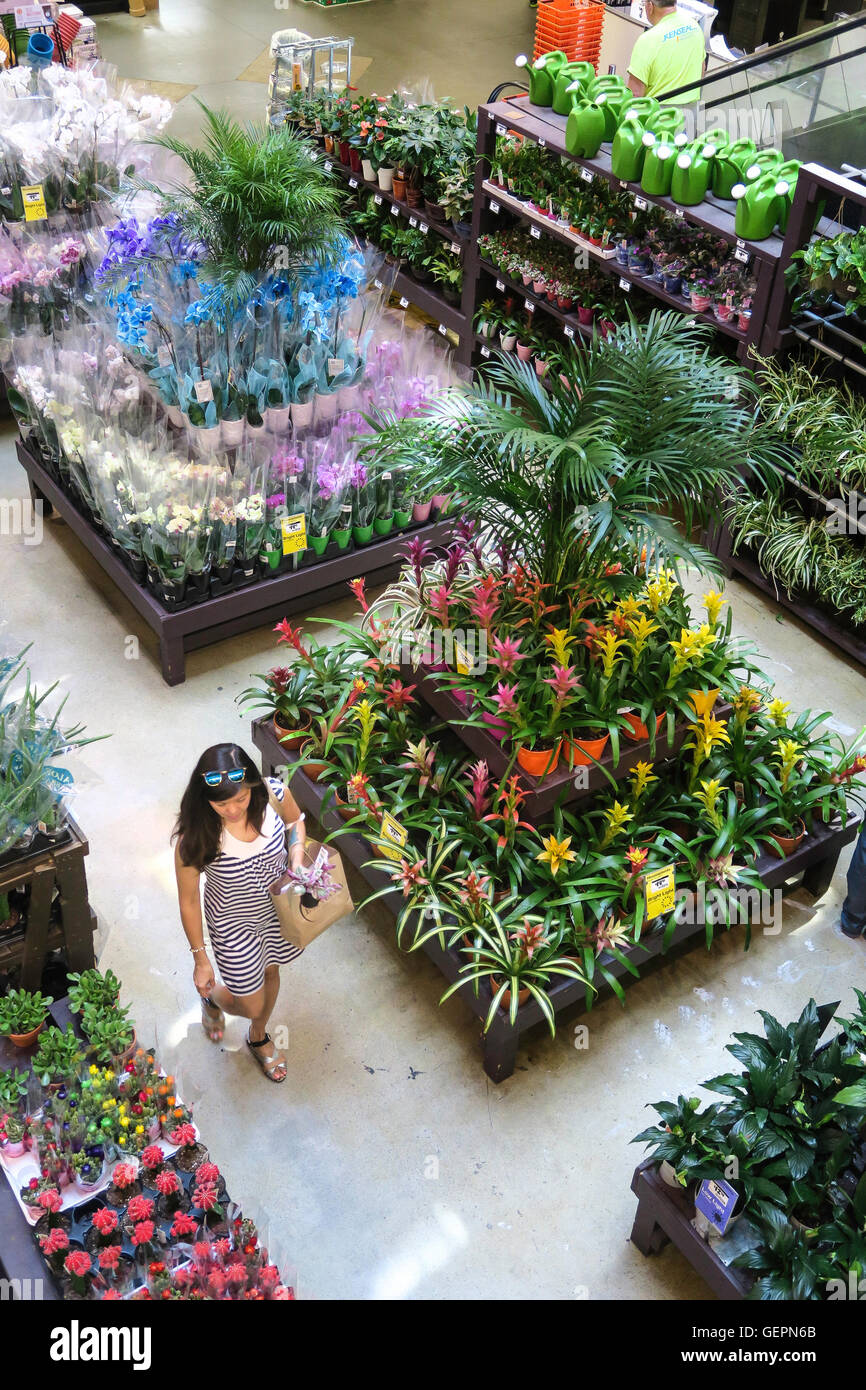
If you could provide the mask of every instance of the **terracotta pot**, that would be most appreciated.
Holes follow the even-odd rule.
[[[25,1048],[33,1044],[45,1025],[44,1018],[36,1028],[28,1032],[20,1034],[12,1033],[7,1035],[11,1043],[15,1046],[21,1048]]]
[[[561,740],[552,748],[537,750],[532,750],[522,747],[518,749],[517,760],[520,767],[530,775],[539,778],[552,774],[556,770],[560,755],[562,744]]]
[[[520,361],[527,362],[531,359],[532,353],[532,349],[531,345],[518,342],[516,346],[517,356]]]
[[[564,752],[566,759],[574,766],[591,766],[594,760],[599,760],[602,756],[610,736],[606,734],[598,738],[576,739],[564,739]]]
[[[329,134],[324,134],[324,146],[326,153],[333,154],[335,149],[335,143],[333,135]]]
[[[306,763],[302,770],[307,777],[314,782],[318,782],[323,774],[328,770],[329,766],[327,762],[313,762]]]
[[[631,741],[637,742],[649,739],[649,730],[632,711],[623,716],[631,727],[632,732],[626,732],[625,736]],[[664,713],[657,715],[656,724],[656,735],[658,735],[665,717]]]
[[[395,175],[392,181],[392,192],[394,197],[399,201],[405,201],[406,197],[407,185],[405,179],[399,177]]]
[[[542,358],[536,357],[534,363],[536,374],[541,380],[545,377],[549,369],[549,363]]]
[[[504,992],[499,1002],[499,1007],[504,1010],[509,1010],[511,1002],[511,989],[509,986]],[[518,1007],[523,1005],[530,999],[530,990],[527,988],[521,988],[518,992]],[[495,996],[503,981],[498,977],[490,976],[491,993]]]
[[[769,831],[777,849],[771,848],[771,853],[775,853],[779,858],[787,858],[801,845],[805,837],[806,831],[805,826],[802,820],[798,820],[797,824],[802,828],[798,835],[786,837]]]
[[[289,729],[285,726],[278,723],[275,715],[272,722],[275,735],[282,747],[295,752],[307,738],[311,727],[311,718],[307,715],[304,721],[294,729]]]

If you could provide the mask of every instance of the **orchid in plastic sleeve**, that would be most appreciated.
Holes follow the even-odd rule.
[[[372,524],[376,509],[376,494],[375,483],[371,480],[367,465],[359,459],[355,459],[350,465],[349,474],[349,486],[351,498],[353,524],[360,527],[366,527]]]

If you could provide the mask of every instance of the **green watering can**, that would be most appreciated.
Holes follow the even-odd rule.
[[[573,106],[568,118],[565,137],[566,150],[573,156],[588,158],[593,158],[597,155],[604,138],[606,120],[604,106],[590,99],[574,97]]]
[[[778,170],[784,162],[784,157],[781,151],[774,149],[767,149],[757,153],[753,161],[743,169],[744,180],[747,184],[756,181],[763,173]]]
[[[728,133],[720,128],[705,132],[700,138],[707,153],[707,157],[714,159],[726,151],[730,143]]]
[[[552,105],[555,113],[568,116],[572,108],[572,98],[575,92],[583,96],[586,87],[595,76],[594,66],[588,62],[571,62],[560,68],[554,82],[554,91]]]
[[[630,93],[620,105],[617,113],[620,124],[626,119],[637,118],[645,128],[651,128],[651,122],[649,118],[655,115],[659,108],[659,101],[653,97],[636,97]]]
[[[714,155],[705,152],[715,148],[702,138],[676,153],[671,181],[670,196],[675,203],[681,206],[695,206],[704,201],[711,182]]]
[[[753,241],[763,240],[771,236],[783,210],[782,204],[789,187],[788,182],[779,179],[775,170],[768,170],[751,183],[738,182],[732,188],[732,197],[736,201],[735,230],[738,237]]]
[[[674,165],[676,156],[672,142],[661,140],[652,132],[645,132],[642,138],[645,151],[641,180],[641,189],[652,196],[667,196],[670,192]]]
[[[681,109],[672,105],[660,104],[650,121],[645,122],[646,127],[660,138],[668,137],[671,142],[678,134],[685,132],[685,116]],[[681,143],[687,143],[687,139]]]
[[[622,120],[613,138],[611,158],[611,173],[618,179],[630,182],[636,182],[640,180],[647,148],[643,143],[644,127],[639,117],[635,115]]]
[[[731,199],[733,186],[742,180],[744,169],[753,163],[757,152],[754,142],[747,139],[740,139],[729,144],[726,149],[720,151],[714,162],[712,191],[715,196],[722,199]]]
[[[526,55],[520,55],[515,61],[516,66],[526,68],[529,82],[529,97],[532,104],[543,107],[551,107],[553,100],[555,79],[562,67],[568,63],[568,56],[559,49],[542,55],[530,65]]]
[[[791,160],[782,163],[775,171],[779,184],[785,183],[787,192],[780,193],[780,214],[778,224],[778,229],[783,236],[786,231],[789,217],[797,184],[801,162],[797,160]],[[823,213],[823,202],[816,212],[816,221]]]
[[[619,120],[619,111],[623,101],[631,95],[620,77],[613,74],[606,74],[593,80],[587,86],[586,95],[595,100],[603,107],[605,114],[605,130],[604,141],[609,143],[613,139]]]

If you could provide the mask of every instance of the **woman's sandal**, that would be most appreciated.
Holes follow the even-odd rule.
[[[207,998],[202,998],[202,1026],[209,1040],[215,1043],[221,1042],[224,1036],[225,1024],[225,1016],[222,1010]]]
[[[286,1080],[287,1065],[285,1058],[281,1056],[274,1046],[272,1051],[268,1054],[262,1053],[258,1050],[273,1042],[267,1032],[262,1040],[254,1042],[250,1039],[248,1032],[246,1040],[248,1046],[263,1072],[270,1081],[279,1084]],[[283,1075],[275,1074],[282,1068]]]

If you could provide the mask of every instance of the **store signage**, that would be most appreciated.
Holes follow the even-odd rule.
[[[645,884],[646,920],[651,921],[660,916],[669,914],[675,908],[675,866],[669,866],[646,876]]]
[[[469,675],[473,664],[473,660],[465,646],[455,639],[454,644],[454,656],[457,673],[461,675]]]
[[[36,4],[14,6],[16,28],[46,27],[47,22],[42,7]]]
[[[695,1206],[707,1219],[719,1234],[723,1234],[731,1219],[738,1195],[731,1185],[720,1179],[704,1179],[701,1184],[695,1198]]]
[[[26,222],[47,220],[47,212],[43,186],[42,183],[30,186],[20,186],[21,195],[25,218]]]
[[[389,812],[384,811],[380,825],[380,833],[381,839],[389,843],[381,846],[383,854],[393,861],[399,862],[402,856],[400,852],[406,845],[408,838],[408,832]]]
[[[306,518],[304,513],[280,518],[282,538],[282,551],[284,555],[294,554],[305,551],[307,547],[306,528]]]

